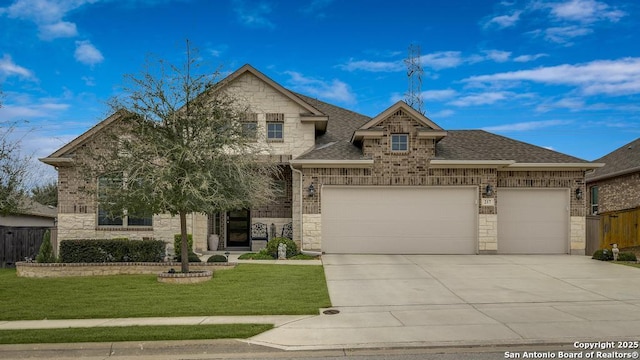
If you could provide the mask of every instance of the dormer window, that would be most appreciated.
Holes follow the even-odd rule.
[[[408,135],[409,134],[392,134],[391,137],[391,151],[394,152],[407,152],[409,148],[408,145],[409,140]]]

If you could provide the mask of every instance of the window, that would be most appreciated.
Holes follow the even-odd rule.
[[[242,132],[245,136],[250,137],[254,137],[256,133],[257,127],[257,122],[243,122],[242,125]]]
[[[141,226],[148,227],[152,226],[152,214],[128,214],[126,210],[122,211],[120,216],[108,213],[98,202],[98,226],[138,227]],[[107,176],[98,178],[98,200],[102,202],[110,189],[119,188],[123,187],[123,179],[120,177],[105,177]]]
[[[283,140],[283,125],[285,124],[278,122],[268,122],[267,125],[267,139],[271,141],[279,141]]]
[[[593,216],[598,214],[598,195],[599,189],[598,191],[598,186],[592,186],[590,189],[590,212]]]
[[[392,134],[391,137],[391,151],[394,152],[404,152],[408,151],[408,134]]]

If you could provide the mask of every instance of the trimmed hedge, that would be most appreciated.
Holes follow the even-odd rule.
[[[595,251],[592,257],[592,259],[594,259],[604,261],[612,261],[613,259],[613,255],[611,251],[607,249],[600,249]]]
[[[63,240],[60,244],[60,262],[65,263],[92,263],[115,262],[163,262],[165,254],[165,243],[160,240],[140,240],[114,239],[85,239],[83,240]]]
[[[223,255],[216,254],[211,256],[207,259],[207,263],[222,262],[226,263],[228,261],[227,257]]]
[[[637,261],[637,257],[636,257],[635,253],[631,252],[620,252],[618,255],[618,261]]]
[[[181,247],[182,239],[181,234],[174,234],[174,249],[175,257],[179,262],[181,259]],[[187,240],[189,252],[190,257],[192,252],[193,254],[193,239],[192,234],[187,234]]]

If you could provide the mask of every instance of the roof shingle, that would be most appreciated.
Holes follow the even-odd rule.
[[[592,172],[588,173],[586,177],[587,181],[593,181],[616,176],[636,171],[640,171],[640,138],[635,140],[594,161],[594,163],[606,163],[603,167],[596,169]]]

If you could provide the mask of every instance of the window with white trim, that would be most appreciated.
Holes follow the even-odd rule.
[[[391,151],[394,152],[407,152],[409,148],[408,145],[409,140],[408,135],[409,134],[392,134],[391,137]]]
[[[599,191],[598,186],[593,186],[591,187],[590,188],[590,214],[593,215],[597,215],[598,213],[598,196]]]

